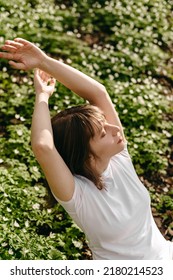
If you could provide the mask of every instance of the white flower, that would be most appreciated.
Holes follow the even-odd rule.
[[[16,220],[14,223],[15,228],[16,227],[20,227],[20,226]]]
[[[25,118],[21,116],[20,119],[21,121],[25,121]]]
[[[27,83],[28,81],[28,80],[25,76],[23,79],[23,82]]]
[[[55,105],[53,108],[55,110],[59,109],[57,108],[59,107]]]
[[[15,118],[18,119],[20,118],[20,115],[19,114],[15,114]]]
[[[97,71],[99,68],[98,64],[94,63],[93,66]]]
[[[12,82],[14,82],[14,84],[17,80],[17,78],[16,77],[12,77]]]
[[[152,133],[151,135],[154,140],[156,138],[156,134]]]
[[[23,131],[21,129],[17,130],[17,132],[18,136],[22,136],[23,135]]]
[[[138,102],[143,105],[145,105],[145,102],[142,96],[138,96]]]
[[[125,114],[129,111],[126,109],[125,109],[123,110],[123,114]]]
[[[138,114],[142,115],[142,111],[143,110],[139,109],[137,111]]]
[[[110,74],[109,77],[110,80],[114,80],[114,76]]]
[[[0,42],[3,43],[4,42],[4,38],[2,37],[0,37]],[[2,7],[1,10],[2,12]]]
[[[37,191],[39,191],[39,187],[38,186],[34,186],[34,189]]]
[[[32,208],[35,209],[39,209],[40,208],[40,204],[36,203],[32,205]]]
[[[151,88],[153,89],[156,88],[155,84],[151,84]]]
[[[34,172],[38,172],[38,167],[37,166],[33,166],[33,168],[32,168]]]
[[[29,250],[25,248],[24,247],[23,253],[25,254],[29,252]]]
[[[149,145],[154,143],[153,142],[152,140],[148,140],[148,142],[147,142]]]
[[[136,83],[137,82],[136,79],[132,78],[131,81],[132,83]]]
[[[25,227],[28,228],[29,226],[29,221],[27,221],[29,220],[25,221]]]
[[[12,255],[14,254],[12,249],[9,249],[8,252],[11,256]]]
[[[68,64],[71,64],[72,62],[72,60],[68,58],[67,60],[66,60]]]
[[[66,9],[66,8],[65,4],[62,4],[60,5],[61,9]]]
[[[71,31],[67,31],[67,35],[72,36],[75,34]]]
[[[79,241],[73,240],[73,244],[76,245],[74,246],[81,249],[82,247],[82,243]]]
[[[168,137],[171,137],[171,135],[168,131],[164,130],[162,130],[163,134],[164,134]]]
[[[80,32],[79,34],[78,32],[76,35],[77,38],[80,38],[81,36]]]

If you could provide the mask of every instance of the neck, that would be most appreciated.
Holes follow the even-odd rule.
[[[91,162],[92,168],[94,168],[99,175],[100,175],[105,171],[108,166],[110,159],[111,158],[107,159],[104,159],[103,161],[103,159],[99,157],[100,158],[93,158]]]

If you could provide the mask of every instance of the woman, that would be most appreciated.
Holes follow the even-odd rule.
[[[33,44],[23,39],[17,38],[13,41],[7,40],[2,48],[5,52],[0,52],[0,57],[8,59],[11,66],[17,69],[29,70],[35,68],[41,69],[35,71],[34,81],[36,93],[35,107],[32,122],[32,149],[39,163],[43,170],[52,192],[55,197],[84,232],[89,242],[89,246],[93,255],[93,259],[127,259],[173,259],[173,246],[171,242],[164,239],[157,227],[151,214],[149,194],[137,176],[127,149],[127,144],[121,123],[105,87],[96,81],[77,70],[61,62],[49,57]],[[59,113],[50,120],[48,101],[54,90],[55,82],[54,78],[81,97],[87,100],[90,104],[71,108]]]

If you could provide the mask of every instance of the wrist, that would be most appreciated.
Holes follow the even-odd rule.
[[[43,55],[42,59],[39,64],[39,67],[38,68],[46,72],[49,72],[47,71],[48,69],[50,59],[49,55],[48,57],[44,52]]]
[[[39,48],[39,53],[37,55],[38,60],[37,61],[37,66],[36,64],[35,68],[43,70],[43,65],[46,64],[46,59],[47,61],[48,57],[46,53],[40,49]]]
[[[43,101],[48,103],[50,95],[49,97],[49,94],[47,92],[41,91],[42,92],[37,92],[36,95],[36,100],[40,101],[39,102]]]

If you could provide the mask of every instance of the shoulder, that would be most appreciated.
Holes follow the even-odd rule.
[[[73,213],[79,210],[82,204],[84,195],[85,195],[86,187],[87,187],[93,182],[91,182],[86,178],[82,176],[78,175],[74,175],[74,190],[73,195],[70,200],[66,201],[64,201],[60,199],[53,193],[52,193],[55,198],[64,208],[68,213]]]

